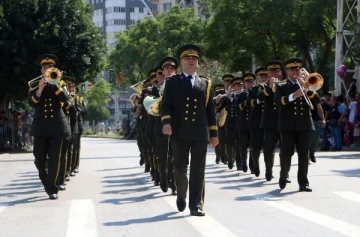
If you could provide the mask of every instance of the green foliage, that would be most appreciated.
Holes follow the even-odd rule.
[[[244,1],[230,0],[225,1],[217,0],[210,0],[214,16],[210,23],[207,25],[206,32],[208,55],[206,55],[212,59],[218,60],[229,66],[232,71],[246,71],[251,69],[251,58],[254,54],[257,65],[262,65],[266,62],[273,59],[285,60],[293,56],[300,56],[305,59],[311,70],[314,70],[313,60],[309,52],[315,48],[323,57],[318,66],[319,71],[323,70],[326,64],[329,60],[329,51],[333,45],[333,37],[336,26],[336,5],[331,1],[321,1],[315,0],[299,1],[279,0],[275,1],[263,0],[242,0]]]
[[[123,72],[124,76],[124,84],[127,85],[133,84],[147,77],[148,71],[158,63],[162,57],[169,56],[175,56],[177,48],[186,43],[195,43],[199,45],[203,45],[203,33],[204,23],[198,18],[194,14],[193,10],[188,8],[174,7],[170,12],[162,13],[156,16],[156,20],[148,18],[138,21],[136,25],[132,26],[127,30],[118,35],[116,48],[111,53],[109,59],[115,70]]]
[[[107,107],[109,99],[111,92],[111,86],[106,80],[102,79],[98,80],[91,89],[87,90],[85,96],[88,102],[87,109],[87,113],[85,117],[86,120],[90,120],[101,121],[106,120],[110,115],[110,113]]]
[[[23,99],[27,97],[28,86],[26,82],[40,74],[40,68],[37,61],[38,56],[44,53],[53,53],[57,55],[60,62],[58,66],[59,68],[74,77],[80,82],[91,79],[97,75],[102,69],[103,61],[105,50],[105,42],[100,32],[92,23],[90,11],[83,0],[65,0],[61,1],[43,0],[7,0],[1,2],[0,9],[0,27],[1,31],[0,40],[0,50],[1,54],[0,63],[2,66],[0,70],[0,102],[5,103],[12,99]]]

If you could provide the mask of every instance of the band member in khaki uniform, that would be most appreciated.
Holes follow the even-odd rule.
[[[176,203],[179,211],[183,211],[186,207],[186,194],[189,183],[189,204],[190,214],[196,216],[205,216],[203,209],[205,190],[205,182],[204,180],[205,172],[206,157],[208,142],[210,146],[215,147],[218,143],[215,109],[211,95],[211,81],[197,75],[198,62],[200,55],[200,47],[190,44],[181,47],[177,53],[183,72],[167,79],[161,106],[161,118],[163,125],[163,133],[171,136],[174,155],[174,174],[177,191],[177,198]],[[187,168],[189,164],[189,152],[191,152],[190,169],[190,179],[188,182],[187,173]]]
[[[280,151],[280,162],[281,168],[279,182],[280,189],[284,189],[287,183],[286,179],[291,167],[291,159],[294,153],[295,148],[298,155],[298,175],[299,191],[311,192],[312,190],[309,186],[309,182],[307,177],[308,171],[308,152],[310,140],[310,133],[314,128],[310,106],[305,101],[304,96],[299,85],[301,86],[306,85],[301,78],[300,68],[302,67],[302,59],[296,58],[292,58],[285,62],[288,78],[289,79],[276,83],[275,92],[275,100],[280,109],[279,118],[279,129],[282,141]],[[317,93],[313,91],[309,91],[305,94],[309,97],[313,104],[319,103],[320,99]]]
[[[39,172],[39,177],[50,199],[57,199],[58,197],[57,193],[59,189],[57,185],[58,174],[59,170],[60,156],[62,146],[63,136],[70,134],[70,127],[68,124],[60,102],[64,103],[68,103],[68,97],[61,87],[60,82],[53,84],[49,84],[43,76],[39,82],[39,87],[29,91],[28,97],[30,105],[35,108],[35,113],[31,128],[31,136],[34,136],[34,146],[33,153],[35,157],[35,164]],[[39,62],[41,66],[41,73],[44,75],[47,69],[54,68],[56,65],[58,60],[56,56],[51,54],[44,54],[39,57]]]

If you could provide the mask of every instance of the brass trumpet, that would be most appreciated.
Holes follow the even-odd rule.
[[[296,81],[299,86],[300,89],[306,102],[313,111],[314,107],[310,99],[306,93],[306,91],[310,90],[311,91],[316,91],[320,89],[323,85],[324,81],[323,77],[318,73],[309,73],[305,68],[301,68],[300,70],[301,74],[300,78],[296,78]],[[304,87],[301,83],[300,85],[299,79],[302,79],[305,83],[306,87]]]
[[[39,83],[42,78],[45,78],[46,83],[49,84],[56,85],[54,84],[59,84],[62,77],[62,71],[54,67],[47,69],[44,74],[45,75],[41,75],[29,81],[28,82],[29,87],[30,91],[31,91],[38,88],[40,86]]]

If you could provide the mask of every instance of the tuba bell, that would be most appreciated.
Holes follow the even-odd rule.
[[[129,87],[131,88],[140,96],[142,93],[143,85],[144,81],[141,81]]]
[[[143,102],[145,109],[150,115],[156,116],[160,116],[160,112],[159,109],[162,98],[162,96],[156,98],[152,96],[146,96]]]
[[[227,112],[225,108],[223,108],[222,110],[221,108],[220,115],[218,121],[218,125],[219,127],[223,127],[226,121],[227,116]]]

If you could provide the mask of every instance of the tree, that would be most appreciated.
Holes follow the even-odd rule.
[[[204,40],[203,33],[204,24],[199,18],[194,15],[194,10],[187,8],[177,7],[172,8],[170,12],[162,13],[157,15],[155,20],[151,18],[146,18],[137,22],[137,23],[118,35],[116,47],[111,53],[109,58],[110,64],[117,72],[122,72],[124,76],[124,85],[134,84],[139,81],[146,78],[147,72],[159,62],[161,58],[169,55],[174,57],[178,47],[186,43],[195,43],[201,46]]]
[[[101,121],[106,120],[110,115],[109,109],[107,108],[110,95],[111,95],[111,85],[103,79],[100,79],[100,80],[96,82],[94,86],[90,89],[86,91],[85,96],[88,100],[87,113],[85,117],[86,120],[90,120]]]
[[[314,71],[315,67],[311,53],[314,49],[318,52],[319,58],[317,68],[320,73],[324,71],[326,66],[329,62],[332,48],[333,47],[336,18],[336,4],[330,1],[321,1],[315,0],[299,1],[277,0],[279,1],[257,0],[245,0],[241,1],[231,0],[226,1],[216,0],[207,0],[211,2],[211,6],[214,16],[211,20],[206,29],[206,34],[208,50],[208,56],[212,59],[218,60],[227,65],[234,71],[245,71],[251,69],[251,58],[254,55],[258,65],[262,65],[266,62],[272,59],[278,59],[283,60],[296,55],[304,58],[310,70]]]
[[[0,70],[0,108],[7,108],[9,101],[16,99],[20,100],[26,98],[28,89],[27,81],[39,75],[40,69],[37,60],[38,56],[44,53],[55,53],[59,58],[60,64],[57,66],[68,74],[76,78],[78,82],[89,80],[97,75],[102,69],[105,52],[105,41],[99,30],[92,23],[90,11],[89,7],[81,0],[66,0],[62,1],[40,0],[7,0],[1,1],[0,8],[0,27],[1,31],[0,40],[0,51],[2,56],[0,62],[2,66]]]

